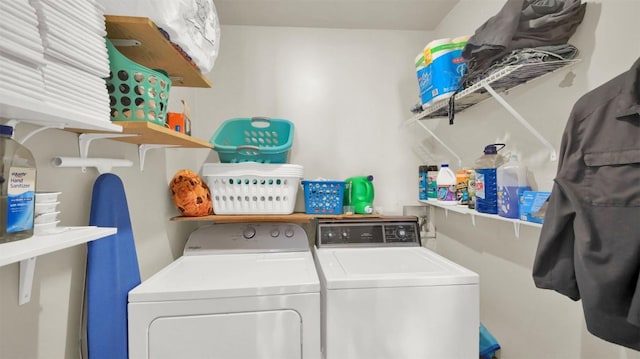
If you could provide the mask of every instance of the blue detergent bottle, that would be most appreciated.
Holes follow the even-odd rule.
[[[497,153],[504,148],[506,144],[497,143],[485,146],[484,150],[484,154],[475,161],[475,167],[476,177],[475,181],[476,199],[475,207],[478,212],[490,214],[498,214],[497,185],[497,168],[506,162],[503,156]]]

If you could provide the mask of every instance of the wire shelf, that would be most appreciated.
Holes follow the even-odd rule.
[[[454,99],[455,103],[455,113],[461,112],[468,108],[481,102],[493,96],[483,87],[486,83],[499,92],[503,92],[556,71],[566,66],[575,64],[581,60],[577,59],[574,60],[565,60],[505,66],[456,94]],[[427,106],[411,120],[419,120],[431,118],[448,117],[448,109],[449,99],[443,99]]]

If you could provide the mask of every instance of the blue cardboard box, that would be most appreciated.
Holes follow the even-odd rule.
[[[544,213],[537,213],[542,207],[545,203],[552,192],[526,191],[524,191],[520,198],[519,215],[520,220],[532,222],[537,223],[543,223],[544,217]]]

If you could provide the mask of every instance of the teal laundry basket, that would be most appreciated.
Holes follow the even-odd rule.
[[[293,123],[287,120],[262,117],[255,117],[251,118],[235,118],[224,121],[211,138],[210,142],[219,156],[221,163],[257,162],[262,163],[287,163],[288,155],[292,145],[294,129]]]

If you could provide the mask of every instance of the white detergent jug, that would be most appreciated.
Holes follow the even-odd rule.
[[[498,215],[507,218],[519,218],[519,213],[520,197],[524,191],[531,190],[527,178],[527,167],[519,162],[517,155],[511,155],[510,160],[497,168],[497,201]]]
[[[449,204],[454,205],[458,203],[456,196],[456,177],[454,173],[448,166],[448,164],[442,164],[437,176],[436,182],[437,184],[437,199],[438,203],[445,204]]]

